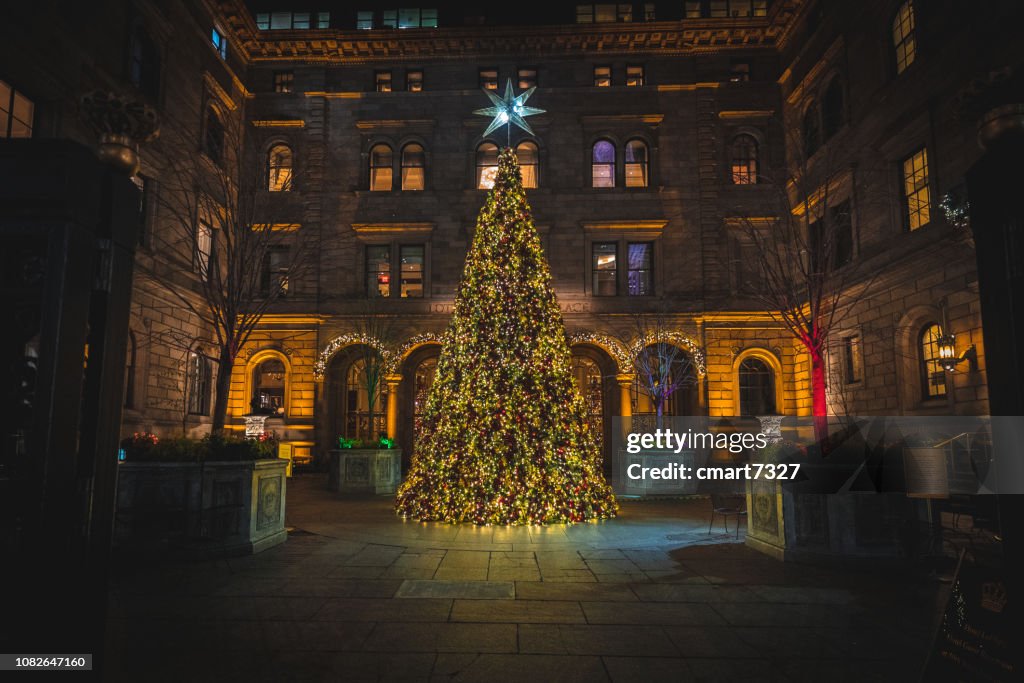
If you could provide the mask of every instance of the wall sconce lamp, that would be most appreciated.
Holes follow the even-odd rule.
[[[969,370],[973,371],[977,371],[977,354],[975,345],[971,345],[961,353],[957,355],[956,346],[956,335],[951,333],[945,333],[937,340],[940,365],[948,372],[955,372],[958,365],[965,361],[969,361]]]

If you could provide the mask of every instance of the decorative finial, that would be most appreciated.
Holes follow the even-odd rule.
[[[513,124],[530,134],[534,134],[525,117],[546,112],[546,110],[525,106],[525,102],[533,93],[536,88],[532,87],[514,97],[512,82],[509,78],[505,90],[504,97],[500,97],[490,90],[484,90],[485,94],[489,97],[494,106],[486,108],[475,110],[474,114],[494,117],[482,136],[486,136],[503,125],[509,126],[509,138],[511,125]]]

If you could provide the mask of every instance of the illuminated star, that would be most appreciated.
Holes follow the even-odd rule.
[[[506,87],[504,97],[500,97],[490,90],[483,90],[495,106],[476,110],[474,114],[495,117],[482,135],[486,136],[501,126],[513,124],[530,134],[534,134],[525,117],[536,114],[544,113],[546,110],[525,106],[525,101],[534,93],[535,87],[532,87],[516,96],[513,95],[512,79],[508,79]]]

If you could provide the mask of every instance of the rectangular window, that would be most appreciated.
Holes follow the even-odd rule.
[[[211,30],[211,43],[221,58],[225,60],[227,59],[227,40],[223,33],[214,26]]]
[[[7,83],[0,79],[0,139],[7,138],[28,138],[32,137],[34,113],[34,103]]]
[[[381,24],[382,28],[397,28],[397,10],[386,10],[382,12],[382,20]]]
[[[294,76],[293,72],[288,71],[286,72],[276,72],[274,75],[274,91],[278,93],[289,93],[293,92]]]
[[[400,8],[398,11],[398,28],[418,28],[420,25],[420,12],[419,8]]]
[[[265,297],[274,296],[285,297],[289,290],[289,279],[288,274],[289,252],[288,247],[270,247],[264,255],[261,271],[261,294]]]
[[[423,9],[421,13],[421,27],[426,28],[438,28],[438,13],[436,9]]]
[[[537,70],[534,66],[529,68],[522,68],[518,69],[518,88],[521,90],[525,90],[537,86]]]
[[[419,298],[424,297],[424,261],[425,249],[423,245],[402,245],[400,249],[400,289],[400,297]]]
[[[751,73],[750,62],[744,61],[737,62],[733,62],[730,67],[730,71],[729,82],[749,82]]]
[[[701,2],[698,0],[692,0],[685,3],[685,17],[688,19],[698,19],[702,17]]]
[[[751,0],[729,0],[729,4],[730,16],[735,17],[748,17],[752,15],[752,4]]]
[[[389,71],[377,71],[375,75],[375,88],[376,92],[392,92],[392,73]]]
[[[374,28],[373,22],[374,16],[374,11],[357,11],[356,28],[359,30],[369,30]]]
[[[653,244],[649,242],[641,242],[637,243],[628,243],[627,247],[628,263],[628,296],[648,296],[653,294]]]
[[[486,90],[498,90],[498,70],[495,68],[485,68],[478,71],[478,79],[479,87]]]
[[[892,23],[892,39],[895,52],[895,63],[897,75],[901,73],[912,64],[916,56],[915,21],[915,15],[912,0],[907,0],[900,7]]]
[[[593,5],[589,4],[584,5],[576,5],[576,19],[577,23],[593,23],[594,18],[593,15]]]
[[[922,148],[903,162],[903,186],[907,224],[910,230],[916,230],[930,222],[930,212],[929,175],[926,149]]]
[[[754,0],[753,5],[753,16],[758,17],[765,17],[767,14],[767,0]]]
[[[618,22],[632,22],[632,10],[633,12],[632,4],[617,4],[617,13],[616,17]]]
[[[297,12],[293,14],[292,29],[299,29],[308,30],[310,27],[310,14],[307,12]]]
[[[270,13],[256,13],[256,25],[259,30],[270,30]]]
[[[608,243],[593,243],[592,248],[592,262],[593,296],[614,296],[618,295],[617,258],[617,243],[612,242]]]
[[[626,85],[630,87],[639,87],[644,85],[644,66],[627,66],[626,73]]]
[[[390,297],[390,283],[391,275],[390,254],[391,250],[390,245],[373,245],[366,248],[367,294],[369,298]]]
[[[406,76],[406,90],[409,92],[421,92],[423,89],[423,71],[419,70],[414,70],[412,71],[407,71]]]
[[[189,352],[186,376],[188,399],[188,414],[204,416],[209,414],[209,400],[211,385],[211,363],[204,355],[193,352]]]
[[[598,4],[594,6],[594,18],[596,23],[612,23],[616,21],[617,15],[617,4]]]
[[[653,3],[644,3],[643,7],[644,15],[644,21],[649,22],[656,21],[655,4]]]
[[[850,201],[846,200],[830,208],[831,222],[834,233],[835,246],[834,250],[835,266],[840,267],[849,263],[853,260],[854,248],[851,207]]]
[[[611,87],[611,66],[596,66],[594,69],[594,86],[599,87]]]
[[[279,11],[280,12],[272,12],[271,15],[270,26],[271,30],[286,30],[292,28],[292,13]]]
[[[326,29],[330,27],[330,12],[317,12],[316,27],[318,29]]]
[[[845,383],[849,384],[860,382],[863,377],[861,350],[861,341],[859,335],[852,335],[845,338],[843,342],[844,378]]]
[[[728,17],[728,4],[727,0],[711,0],[710,5],[710,17],[715,18],[724,18]]]
[[[209,274],[211,251],[212,251],[213,229],[211,224],[205,219],[201,218],[197,225],[194,249],[194,266],[197,273],[205,280],[207,279]]]

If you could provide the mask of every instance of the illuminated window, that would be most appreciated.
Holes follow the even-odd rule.
[[[420,298],[424,296],[424,279],[425,247],[421,245],[401,245],[400,250],[400,296],[404,298]]]
[[[160,55],[158,50],[148,34],[141,25],[137,24],[131,34],[129,49],[129,81],[145,95],[154,100],[158,99],[160,87]]]
[[[802,130],[803,148],[805,159],[810,157],[821,147],[821,133],[819,115],[819,111],[817,105],[812,103],[805,112],[802,124]]]
[[[606,4],[584,4],[576,6],[576,23],[599,23],[632,22],[632,4],[618,4],[608,3]]]
[[[371,298],[390,297],[391,270],[390,253],[390,245],[373,245],[366,248],[367,295]]]
[[[644,66],[627,66],[626,73],[626,85],[632,87],[644,86]]]
[[[724,18],[729,16],[728,4],[727,0],[710,0],[710,16],[713,18]]]
[[[845,383],[850,384],[860,382],[863,378],[863,373],[861,351],[861,341],[859,335],[852,335],[844,338],[843,343],[843,371]]]
[[[290,252],[286,246],[275,246],[268,248],[264,255],[261,270],[261,279],[260,288],[262,297],[285,297],[289,290],[289,264]]]
[[[375,91],[383,93],[392,91],[392,75],[391,71],[377,71],[375,74]]]
[[[284,144],[276,144],[269,149],[268,156],[268,190],[273,192],[288,191],[292,190],[293,162],[292,149]]]
[[[942,335],[942,328],[937,323],[929,323],[923,327],[919,336],[920,361],[922,394],[922,400],[926,400],[945,396],[947,391],[945,372],[941,364],[939,348],[939,340]]]
[[[892,21],[892,40],[894,48],[896,71],[898,75],[912,64],[916,55],[915,22],[915,16],[912,0],[907,0],[900,7]]]
[[[363,357],[356,360],[350,364],[346,377],[344,401],[344,433],[347,438],[369,440],[375,440],[386,432],[387,418],[387,403],[386,384],[383,380],[383,366],[377,357]]]
[[[318,12],[316,16],[316,29],[325,29],[330,27],[330,12]]]
[[[283,362],[275,357],[263,361],[254,369],[253,380],[253,395],[251,401],[251,410],[252,414],[277,415],[284,415],[284,402],[287,371]]]
[[[479,189],[491,189],[494,185],[496,178],[498,166],[498,148],[495,144],[488,142],[483,142],[478,147],[476,153],[476,187]]]
[[[215,27],[211,28],[211,42],[214,48],[222,59],[227,60],[227,40],[224,34]]]
[[[0,139],[7,138],[32,138],[34,111],[34,103],[23,94],[17,91],[4,81],[0,80]]]
[[[314,14],[307,11],[294,12],[286,11],[256,13],[256,25],[259,30],[288,30],[293,29],[297,30],[320,29],[329,28],[330,22],[330,12],[322,12]]]
[[[193,264],[195,270],[204,280],[208,278],[210,267],[210,262],[213,240],[213,228],[208,219],[201,217],[197,222],[193,256]]]
[[[478,83],[480,88],[488,90],[498,90],[498,72],[496,68],[485,68],[478,71]]]
[[[599,188],[610,188],[615,187],[615,177],[616,153],[614,145],[606,140],[599,140],[592,147],[592,187]]]
[[[596,66],[594,69],[594,86],[599,87],[611,87],[611,66]]]
[[[213,161],[219,164],[223,161],[225,131],[223,123],[220,117],[214,108],[210,105],[207,109],[203,139],[203,152]]]
[[[522,68],[518,69],[518,88],[521,90],[525,90],[537,86],[537,70],[534,66],[529,68]]]
[[[209,359],[201,353],[189,352],[187,361],[186,380],[188,398],[187,402],[188,414],[204,416],[209,414],[209,400],[211,391],[212,365]]]
[[[374,11],[358,11],[357,14],[356,28],[359,30],[368,30],[374,28]]]
[[[401,157],[402,170],[401,185],[402,190],[413,191],[423,190],[425,178],[425,154],[422,145],[411,143],[403,147]]]
[[[523,187],[528,189],[537,188],[539,184],[538,179],[538,148],[536,144],[530,141],[522,141],[516,148],[516,153],[518,160],[522,178]]]
[[[690,0],[685,3],[685,17],[688,19],[697,19],[701,18],[702,14],[701,2],[698,0]]]
[[[384,28],[397,28],[398,21],[397,16],[397,10],[386,10],[382,12],[382,17],[381,26]]]
[[[627,244],[627,292],[629,296],[648,296],[653,294],[653,244],[649,242],[632,242]]]
[[[644,17],[644,21],[648,22],[652,22],[656,20],[655,3],[644,3],[643,7]]]
[[[730,69],[729,82],[747,82],[750,80],[751,72],[751,67],[750,62],[744,61],[738,61],[731,64]]]
[[[930,222],[930,208],[929,177],[927,155],[926,149],[922,148],[903,162],[903,180],[905,207],[908,226],[910,230],[916,230]]]
[[[592,262],[593,296],[616,296],[618,292],[617,259],[618,244],[613,242],[592,244]]]
[[[642,140],[631,140],[625,145],[625,187],[647,187],[649,183],[648,172],[648,147]]]
[[[748,357],[741,362],[738,371],[739,375],[738,379],[740,400],[740,414],[744,416],[754,416],[771,415],[776,413],[775,392],[775,381],[774,374],[770,366],[763,360],[753,357]]]
[[[423,71],[419,70],[406,71],[406,90],[409,92],[421,92],[423,89]]]
[[[734,138],[731,150],[731,176],[733,184],[756,184],[758,172],[758,145],[756,140],[752,135],[742,134]]]
[[[373,147],[370,152],[370,191],[388,191],[392,190],[393,168],[392,150],[387,144],[380,144]]]
[[[828,140],[839,131],[845,121],[844,100],[842,83],[838,77],[832,79],[825,91],[822,101],[822,114],[824,139]]]
[[[276,72],[274,75],[274,91],[278,93],[289,93],[293,92],[294,78],[294,74],[290,71],[284,72]]]

